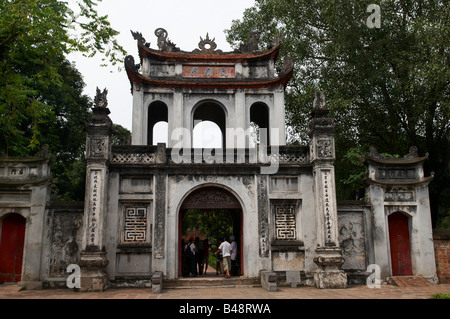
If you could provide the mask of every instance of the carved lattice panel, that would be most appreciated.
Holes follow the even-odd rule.
[[[238,200],[229,192],[223,189],[216,187],[205,187],[195,191],[186,198],[183,203],[182,206],[183,209],[240,209],[241,206]]]
[[[142,244],[148,242],[148,229],[147,225],[148,221],[147,214],[148,216],[147,207],[126,207],[125,210],[124,222],[123,243],[126,244]]]
[[[276,238],[278,240],[296,240],[296,230],[295,209],[295,205],[275,205],[275,216]]]

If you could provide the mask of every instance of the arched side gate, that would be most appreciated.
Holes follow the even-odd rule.
[[[26,219],[18,214],[8,214],[2,219],[1,224],[0,253],[0,283],[9,282],[17,282],[21,281],[22,271],[22,265],[25,239]]]
[[[408,276],[413,274],[412,267],[409,229],[408,222],[408,216],[400,212],[396,212],[389,215],[388,220],[389,235],[391,259],[392,275],[395,276]]]

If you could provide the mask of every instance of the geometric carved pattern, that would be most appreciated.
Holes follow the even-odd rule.
[[[275,217],[276,239],[279,240],[296,240],[296,232],[295,209],[295,205],[275,205]]]
[[[125,210],[125,221],[124,230],[123,243],[146,243],[147,237],[147,208],[143,207],[135,208],[137,207],[127,207]]]
[[[306,163],[307,159],[306,154],[298,154],[300,155],[292,154],[271,154],[269,158],[270,158],[270,162],[289,163]]]
[[[269,162],[277,162],[281,164],[285,163],[288,164],[306,164],[309,162],[308,149],[304,148],[279,147],[277,149],[271,148],[271,152],[269,156]]]
[[[226,190],[216,187],[204,187],[195,191],[188,196],[184,201],[182,205],[182,209],[240,209],[241,206],[238,200],[230,193]]]
[[[135,164],[151,164],[155,163],[155,154],[149,153],[127,153],[123,154],[119,153],[113,153],[112,156],[112,162],[114,163]]]

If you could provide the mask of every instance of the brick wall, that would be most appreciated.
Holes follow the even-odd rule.
[[[450,284],[450,229],[446,229],[444,230],[435,230],[433,237],[434,241],[435,253],[437,272],[437,275],[441,284]]]

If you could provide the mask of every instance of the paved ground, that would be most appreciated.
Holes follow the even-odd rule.
[[[68,289],[59,289],[29,290],[19,291],[18,286],[11,284],[0,284],[0,299],[112,299],[189,299],[193,300],[206,299],[253,299],[268,300],[291,299],[429,299],[433,293],[439,292],[446,293],[450,293],[450,284],[440,285],[435,285],[427,287],[398,287],[390,285],[383,285],[379,288],[369,288],[363,285],[359,286],[351,286],[346,289],[333,290],[327,289],[319,289],[312,287],[289,288],[281,287],[278,292],[269,292],[260,287],[206,288],[191,288],[163,289],[162,294],[152,294],[151,289],[129,288],[131,289],[110,289],[103,292],[92,292],[86,293],[78,292]]]
[[[152,294],[151,289],[110,289],[103,292],[82,293],[67,289],[58,289],[18,291],[18,285],[0,284],[0,306],[5,309],[19,310],[22,315],[27,314],[33,316],[39,313],[51,314],[59,318],[63,315],[75,315],[83,313],[87,316],[103,318],[111,316],[115,317],[126,316],[151,316],[156,312],[160,316],[173,319],[182,318],[251,318],[278,319],[308,313],[320,318],[328,317],[337,318],[336,315],[345,314],[371,315],[381,314],[385,317],[387,309],[390,317],[413,317],[427,308],[431,315],[448,311],[448,300],[430,300],[431,295],[436,292],[450,293],[450,285],[434,285],[430,287],[399,287],[388,285],[370,289],[366,286],[354,286],[340,290],[323,290],[312,287],[286,288],[281,287],[278,292],[269,292],[260,287],[206,288],[191,288],[163,289],[162,294]]]

